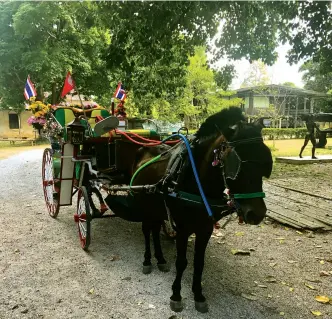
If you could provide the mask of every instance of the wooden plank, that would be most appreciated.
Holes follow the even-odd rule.
[[[269,208],[267,214],[267,216],[283,224],[285,224],[293,227],[297,229],[302,229],[307,227],[307,225],[300,225],[294,222],[292,219],[288,218],[285,216],[274,211]],[[308,227],[309,229],[311,228],[309,227]]]
[[[282,189],[281,187],[275,187],[271,185],[264,187],[266,191],[270,194],[271,193],[280,196],[292,199],[293,201],[305,204],[309,206],[316,207],[317,207],[318,204],[320,208],[330,210],[332,206],[332,201],[326,200],[325,199],[313,198],[310,199],[310,202],[308,202],[308,195],[301,194]],[[331,202],[330,205],[325,205],[326,201]],[[315,201],[315,205],[311,204],[314,199]]]
[[[282,202],[279,197],[276,197],[270,196],[268,201],[266,202],[271,202],[275,205],[277,205],[281,206],[280,203],[283,203],[287,208],[283,207],[286,211],[282,214],[288,216],[289,212],[293,212],[297,214],[299,216],[299,220],[300,220],[305,223],[308,224],[308,222],[312,223],[312,225],[316,224],[323,228],[327,230],[331,230],[330,224],[328,224],[328,220],[326,223],[324,220],[320,220],[319,218],[311,216],[310,212],[301,210],[302,211],[297,211],[297,209],[296,204],[295,204],[290,201],[286,203]]]
[[[293,191],[298,193],[305,194],[305,195],[319,198],[332,201],[332,198],[327,197],[319,195],[313,194],[314,193],[309,193],[296,189],[280,185],[279,183],[279,185],[276,183],[272,183],[270,182],[268,183],[278,187]]]
[[[279,189],[279,193],[278,191],[271,191],[269,188],[267,197],[275,196],[279,196],[279,200],[283,201],[287,200],[286,206],[290,199],[291,202],[298,203],[298,206],[301,206],[301,209],[308,211],[310,210],[310,216],[317,218],[320,220],[322,219],[329,225],[331,225],[332,221],[332,215],[330,215],[323,211],[330,211],[332,206],[332,202],[330,206],[326,205],[322,205],[324,201],[317,201],[316,199],[316,203],[312,204],[311,205],[313,198],[311,198],[308,202],[308,196],[305,197],[305,199],[300,199],[298,193],[296,198],[293,197],[291,192],[287,192]],[[308,206],[310,206],[314,209],[309,209]],[[318,208],[319,210],[316,209]]]
[[[305,218],[296,212],[288,209],[285,214],[285,209],[279,205],[277,205],[273,203],[270,204],[272,205],[267,205],[268,209],[273,211],[278,214],[290,219],[297,224],[305,228],[306,227],[313,229],[320,229],[324,228],[320,223],[309,220]],[[270,202],[266,200],[267,204],[268,203]]]
[[[271,199],[277,200],[280,202],[284,203],[287,207],[291,207],[293,210],[297,211],[302,214],[311,218],[313,218],[318,220],[328,225],[332,226],[332,217],[326,216],[323,211],[319,211],[315,208],[308,208],[308,206],[304,204],[299,204],[293,201],[289,201],[289,198],[286,202],[284,198],[274,195],[270,193],[268,197]]]

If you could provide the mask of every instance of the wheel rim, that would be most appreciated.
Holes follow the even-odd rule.
[[[85,187],[81,187],[78,192],[77,213],[75,217],[75,221],[77,222],[79,237],[81,244],[81,245],[83,249],[87,249],[90,243],[90,221],[91,217],[90,212],[90,207],[88,201],[87,193]]]
[[[49,214],[53,217],[57,217],[59,210],[59,202],[57,198],[59,194],[59,189],[54,188],[57,181],[54,177],[53,164],[53,158],[51,149],[45,149],[43,156],[43,161],[42,174],[43,186],[45,201]]]

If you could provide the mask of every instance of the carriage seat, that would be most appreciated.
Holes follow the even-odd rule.
[[[75,119],[75,114],[71,107],[61,107],[59,108],[58,108],[54,111],[54,115],[56,119],[62,127],[65,127],[71,122]]]

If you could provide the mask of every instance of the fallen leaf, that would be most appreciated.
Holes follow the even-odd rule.
[[[267,296],[268,298],[272,298],[272,295],[268,294]]]
[[[288,260],[288,263],[293,264],[293,263],[297,263],[297,261],[292,260]]]
[[[303,233],[297,230],[296,233],[300,234],[301,236]]]
[[[315,316],[320,316],[323,314],[319,311],[311,311],[311,313]]]
[[[250,251],[239,250],[237,249],[232,249],[231,252],[233,255],[250,255]]]
[[[323,304],[329,303],[330,300],[329,297],[325,296],[321,296],[319,295],[315,297],[315,300],[321,303],[325,303]]]
[[[244,236],[244,232],[236,232],[235,235],[238,236]]]
[[[281,237],[279,237],[274,239],[278,240],[285,240],[285,238]]]
[[[94,288],[93,288],[89,290],[89,294],[94,294]]]
[[[223,233],[219,232],[217,234],[216,232],[216,237],[225,237],[225,235]]]
[[[284,312],[280,312],[280,315],[283,316],[286,314]]]
[[[283,285],[287,285],[287,283],[282,281],[281,284]]]
[[[270,263],[269,265],[270,267],[274,267],[278,264],[276,263]]]
[[[255,296],[248,294],[242,293],[241,296],[249,300],[256,301],[258,298]]]
[[[305,280],[315,283],[321,283],[321,281],[317,279],[312,279],[308,278]]]
[[[155,309],[156,308],[153,304],[149,304],[148,307],[150,309]]]
[[[279,243],[282,244],[284,243],[284,240],[280,240]]]
[[[316,290],[316,288],[311,285],[310,285],[306,283],[304,283],[305,286],[313,290]]]
[[[315,248],[322,248],[322,246],[320,245],[315,245]]]
[[[283,228],[286,230],[289,230],[289,228],[287,227]]]
[[[326,271],[320,271],[320,276],[330,276],[330,273]]]
[[[326,261],[322,260],[321,259],[320,264],[324,265],[326,263],[324,262]]]
[[[113,261],[115,261],[120,260],[120,256],[116,255],[112,255],[111,257],[110,255],[110,260]]]
[[[290,292],[294,291],[294,288],[290,287],[289,290],[290,291],[292,291]]]
[[[276,278],[272,277],[268,277],[266,280],[266,282],[273,283],[277,282]]]
[[[262,285],[261,284],[257,285],[259,288],[269,288],[265,285]]]
[[[131,280],[131,277],[126,277],[122,278],[122,280],[129,281]]]

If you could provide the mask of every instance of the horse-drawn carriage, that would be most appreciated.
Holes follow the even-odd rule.
[[[179,134],[173,135],[161,141],[158,135],[148,130],[137,132],[126,130],[125,119],[120,120],[103,109],[76,112],[69,108],[59,108],[50,113],[46,127],[55,127],[61,131],[61,140],[51,141],[52,148],[44,150],[42,171],[44,193],[48,212],[53,217],[57,217],[60,206],[72,205],[73,195],[77,193],[77,207],[74,217],[83,249],[87,249],[90,243],[90,224],[93,219],[118,216],[128,220],[141,221],[145,242],[143,271],[146,275],[152,271],[150,240],[151,232],[156,256],[158,269],[165,272],[168,268],[160,244],[159,233],[162,222],[168,219],[176,224],[177,274],[172,287],[173,292],[170,303],[171,309],[180,312],[183,308],[181,293],[181,279],[187,264],[186,254],[188,238],[192,233],[196,233],[193,284],[193,288],[196,310],[205,313],[208,309],[201,287],[205,250],[212,233],[214,223],[224,216],[237,212],[240,220],[250,224],[257,224],[262,221],[266,213],[262,183],[263,176],[269,177],[272,170],[272,156],[261,135],[262,123],[247,123],[240,108],[225,109],[209,117],[194,136],[189,137]],[[104,215],[109,206],[115,214]]]
[[[90,243],[91,221],[95,218],[120,217],[130,221],[142,221],[140,212],[134,209],[118,210],[117,214],[105,214],[108,208],[105,202],[112,202],[115,206],[118,201],[125,202],[128,206],[128,196],[127,192],[117,195],[115,185],[129,185],[130,181],[132,166],[136,151],[143,145],[156,145],[161,143],[159,135],[154,130],[138,129],[128,129],[128,119],[111,116],[107,110],[101,107],[85,110],[69,107],[59,107],[48,114],[48,126],[56,129],[58,133],[58,138],[51,137],[51,148],[44,149],[42,168],[43,189],[48,212],[53,218],[57,217],[61,206],[68,206],[73,204],[73,197],[77,192],[77,208],[73,218],[77,224],[81,244],[83,249],[87,249]],[[163,228],[166,235],[173,237],[174,232],[166,220]],[[129,190],[129,187],[121,186],[117,189]],[[173,145],[177,141],[170,141]]]

